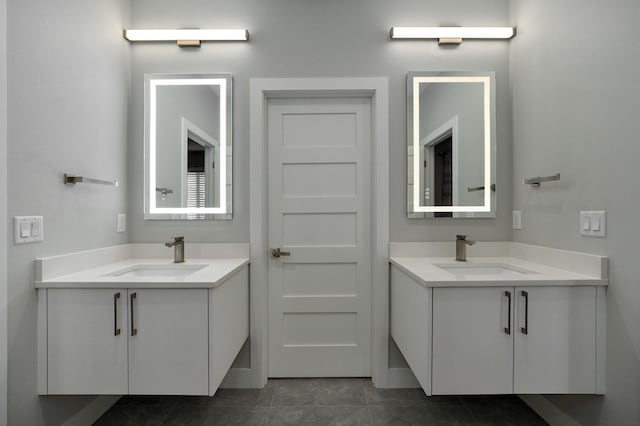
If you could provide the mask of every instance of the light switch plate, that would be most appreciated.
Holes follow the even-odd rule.
[[[14,244],[23,244],[43,241],[44,237],[43,220],[43,216],[14,216]]]
[[[584,236],[599,237],[606,237],[606,211],[580,211],[580,234]]]
[[[126,214],[117,214],[117,227],[116,232],[121,233],[126,232]]]
[[[515,229],[522,229],[522,218],[521,211],[513,211],[512,214],[512,228]]]

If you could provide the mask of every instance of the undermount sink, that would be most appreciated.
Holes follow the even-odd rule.
[[[476,275],[489,276],[514,276],[532,274],[537,274],[535,272],[505,264],[493,263],[475,263],[471,262],[465,263],[459,262],[461,263],[455,263],[433,264],[436,266],[452,274],[462,276]]]
[[[110,276],[125,278],[142,277],[182,277],[187,276],[199,270],[203,269],[206,265],[136,265],[107,275]]]

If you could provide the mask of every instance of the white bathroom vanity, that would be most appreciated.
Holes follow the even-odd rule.
[[[168,257],[170,253],[159,244],[129,244],[36,260],[36,287],[38,294],[38,390],[41,395],[85,394],[123,394],[213,395],[249,335],[249,266],[248,245],[188,245],[185,263],[175,263]]]
[[[606,257],[509,242],[479,243],[472,248],[467,262],[455,262],[453,246],[447,243],[392,243],[390,249],[391,274],[390,291],[391,334],[427,395],[488,394],[603,394],[605,390],[605,299],[608,282]]]

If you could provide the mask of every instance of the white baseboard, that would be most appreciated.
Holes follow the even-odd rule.
[[[252,383],[252,376],[250,368],[231,368],[227,373],[220,386],[220,388],[231,388],[242,389],[253,388]]]
[[[410,368],[389,368],[388,371],[388,388],[420,388],[420,384],[413,373]]]
[[[580,424],[568,416],[542,395],[518,395],[522,401],[534,411],[548,423],[552,426],[580,426]]]

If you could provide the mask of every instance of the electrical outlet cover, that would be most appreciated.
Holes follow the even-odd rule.
[[[126,214],[117,214],[117,227],[116,232],[121,233],[126,232]]]
[[[512,214],[512,228],[515,229],[522,229],[522,218],[521,211],[513,211]]]

